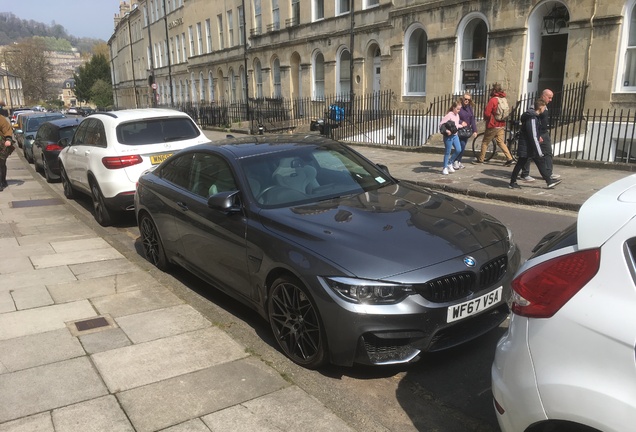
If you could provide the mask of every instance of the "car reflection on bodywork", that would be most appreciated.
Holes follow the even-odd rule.
[[[498,326],[508,315],[509,281],[519,263],[519,253],[508,229],[494,218],[448,196],[396,180],[385,171],[346,146],[320,136],[289,136],[275,138],[259,136],[197,146],[184,150],[140,177],[135,197],[135,207],[146,258],[164,271],[175,263],[257,310],[269,323],[282,351],[298,364],[314,369],[327,362],[341,365],[406,363],[415,359],[421,352],[443,350],[473,339]]]

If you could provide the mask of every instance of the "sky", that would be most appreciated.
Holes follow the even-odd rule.
[[[54,22],[63,26],[69,35],[77,37],[86,37],[100,39],[107,41],[112,36],[114,29],[114,16],[119,13],[120,0],[2,0],[0,6],[0,12],[11,12],[17,17],[24,20],[32,20],[50,25]]]

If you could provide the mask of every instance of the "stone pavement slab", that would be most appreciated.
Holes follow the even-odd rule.
[[[102,314],[106,313],[116,318],[124,316],[177,305],[184,302],[167,289],[158,286],[157,285],[148,287],[148,289],[143,289],[99,297],[92,299],[92,303],[97,310]]]
[[[94,354],[91,356],[104,381],[112,393],[123,391],[199,370],[215,365],[239,359],[248,356],[244,348],[229,337],[226,333],[215,327],[205,329],[171,337]]]
[[[91,400],[55,410],[51,413],[56,432],[88,432],[93,431],[97,432],[101,431],[116,432],[134,432],[134,429],[119,404],[115,397],[111,395]]]
[[[33,269],[14,273],[0,274],[0,292],[13,290],[19,288],[31,286],[40,286],[44,283],[48,283],[53,284],[74,281],[77,279],[71,270],[66,266],[61,266],[37,270]]]
[[[64,252],[39,256],[32,256],[31,260],[35,269],[41,269],[50,267],[65,266],[76,264],[97,262],[121,259],[123,255],[113,248],[109,247],[110,248],[102,248],[91,250],[89,254],[85,250],[79,251]]]
[[[0,424],[0,432],[55,432],[50,414],[48,413],[43,413]]]
[[[29,415],[106,395],[108,391],[87,356],[65,361],[6,374],[0,375],[0,423]]]
[[[68,282],[57,284],[48,284],[47,287],[50,294],[56,303],[63,303],[78,300],[94,298],[126,292],[139,290],[143,288],[147,288],[158,285],[157,281],[146,272],[137,269],[132,272],[104,276],[91,279],[75,280]]]
[[[63,329],[0,341],[0,362],[11,372],[48,364],[86,355],[82,347],[77,338],[71,336],[67,328]]]
[[[289,385],[286,381],[271,368],[255,358],[247,358],[207,368],[199,371],[121,393],[118,398],[138,432],[153,431],[177,424],[276,391]],[[229,426],[228,431],[233,429]]]

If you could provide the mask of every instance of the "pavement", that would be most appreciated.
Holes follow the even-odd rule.
[[[104,239],[16,152],[8,159],[8,188],[0,193],[0,415],[0,432],[169,431],[339,431],[354,430],[331,410],[281,374],[176,295],[168,286]],[[355,149],[374,161],[385,164],[395,177],[438,190],[517,203],[575,210],[598,189],[631,173],[606,164],[557,164],[554,171],[562,176],[563,183],[549,191],[541,181],[522,183],[522,189],[512,191],[507,187],[511,170],[500,161],[475,166],[464,160],[465,168],[447,176],[441,175],[442,156],[438,148],[410,151],[356,145]]]

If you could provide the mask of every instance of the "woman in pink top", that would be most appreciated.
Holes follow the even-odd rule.
[[[460,121],[459,113],[462,103],[460,99],[455,100],[440,123],[440,132],[442,133],[445,146],[443,175],[447,175],[455,171],[453,167],[454,159],[461,153],[461,146],[460,141],[457,135],[457,129],[466,126],[465,122]],[[455,151],[451,157],[451,151],[454,147]]]

